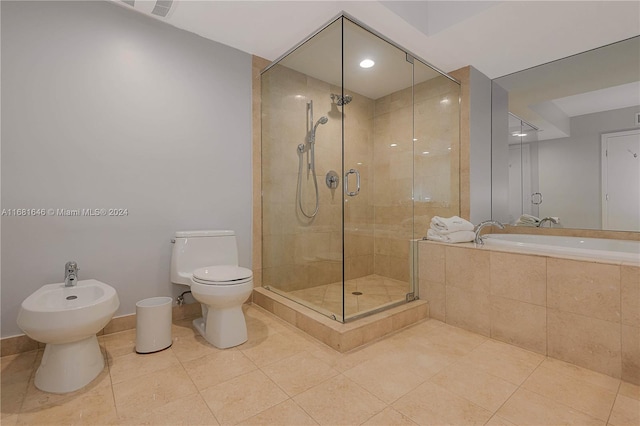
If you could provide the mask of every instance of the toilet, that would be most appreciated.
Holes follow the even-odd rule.
[[[207,230],[203,231],[176,231],[171,263],[171,281],[175,284],[190,286],[193,297],[201,303],[203,316],[193,321],[194,328],[212,345],[222,349],[237,346],[247,341],[247,329],[242,306],[251,294],[253,289],[253,277],[252,270],[238,266],[238,253],[235,232],[226,230]]]

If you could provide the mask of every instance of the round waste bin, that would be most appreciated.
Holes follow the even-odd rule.
[[[172,317],[172,297],[154,297],[141,300],[136,303],[136,352],[140,354],[146,354],[160,351],[169,348],[172,343],[171,331]]]

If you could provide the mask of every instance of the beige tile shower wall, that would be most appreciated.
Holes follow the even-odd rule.
[[[430,219],[435,215],[450,216],[459,214],[459,113],[457,103],[460,87],[445,77],[438,77],[417,85],[375,100],[374,139],[374,175],[375,249],[374,268],[376,274],[404,281],[409,280],[409,240],[425,236]],[[413,220],[415,216],[415,235]]]
[[[640,267],[621,264],[563,259],[538,255],[516,254],[464,246],[455,246],[423,241],[419,245],[419,297],[428,301],[432,317],[460,327],[546,355],[607,374],[640,385]]]
[[[342,204],[340,187],[331,191],[325,184],[325,174],[332,169],[340,175],[342,168],[342,134],[341,111],[330,99],[330,93],[340,93],[342,89],[277,64],[262,76],[262,235],[262,249],[263,285],[271,285],[285,291],[308,288],[342,280]],[[350,201],[354,207],[345,210],[345,268],[348,279],[373,273],[373,250],[371,194],[366,184],[369,177],[366,169],[361,169],[363,173],[363,186],[358,198]],[[297,191],[299,160],[297,146],[304,143],[307,133],[306,103],[311,99],[314,103],[314,122],[324,115],[330,120],[317,128],[315,157],[319,196],[319,210],[316,218],[308,219],[301,214],[297,205]],[[371,127],[373,104],[372,100],[351,92],[353,100],[345,109],[345,136],[349,138],[349,143],[345,144],[345,158],[371,165]],[[312,177],[307,174],[307,154],[302,155],[302,202],[307,213],[313,212],[315,205],[315,192]],[[345,167],[356,167],[346,163]]]

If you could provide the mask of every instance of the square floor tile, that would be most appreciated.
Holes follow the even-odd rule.
[[[118,413],[121,418],[128,418],[135,417],[145,411],[153,410],[180,398],[197,393],[197,389],[181,365],[175,365],[162,370],[149,373],[143,376],[136,377],[113,385],[113,392]]]
[[[198,389],[202,390],[247,373],[257,368],[254,363],[245,356],[242,352],[233,349],[229,349],[224,351],[218,351],[206,356],[183,363],[185,370]]]
[[[117,424],[118,420],[111,387],[106,386],[102,386],[98,388],[85,393],[79,394],[76,397],[68,399],[62,404],[56,404],[21,412],[17,419],[17,424],[24,425],[43,425],[50,424],[99,425]]]
[[[262,371],[287,393],[290,396],[294,396],[326,380],[339,374],[339,372],[312,355],[305,351],[281,360],[275,363],[262,367]]]
[[[430,381],[442,387],[459,396],[464,398],[494,413],[516,390],[518,386],[514,384],[485,372],[477,368],[465,363],[457,363],[447,367],[442,371],[431,378]]]
[[[640,400],[630,398],[620,394],[618,394],[609,420],[609,424],[617,426],[636,425],[640,424]]]
[[[295,402],[308,413],[321,425],[348,425],[359,424],[364,422],[385,408],[386,404],[341,374],[310,389],[294,398]]]
[[[433,383],[426,382],[393,404],[393,408],[419,424],[450,425],[484,425],[491,417],[493,413],[465,399],[460,397]]]
[[[241,425],[257,425],[272,426],[276,425],[281,426],[298,426],[315,425],[319,424],[316,422],[292,400],[286,400],[286,401],[267,409],[256,415],[238,424]]]
[[[216,418],[222,425],[229,424],[236,424],[264,411],[288,399],[287,395],[261,371],[257,370],[208,388],[200,393]]]
[[[605,422],[608,418],[616,397],[616,392],[609,391],[599,386],[590,383],[557,373],[557,371],[545,368],[544,364],[536,369],[524,383],[522,387],[545,397],[573,408]]]
[[[565,425],[588,426],[605,425],[606,422],[596,419],[570,407],[547,398],[525,389],[520,388],[498,411],[497,415],[515,424],[536,426],[545,425],[557,425],[561,424]]]

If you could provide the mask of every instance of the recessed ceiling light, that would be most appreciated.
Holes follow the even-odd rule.
[[[429,151],[424,151],[421,153],[425,155],[429,154]]]
[[[417,138],[413,138],[414,143],[415,141],[419,141],[418,140]]]
[[[528,135],[525,133],[513,133],[513,136],[519,137],[523,137]]]
[[[448,98],[444,97],[446,98],[444,98],[439,102],[442,104],[448,104],[450,102]]]
[[[364,163],[360,162],[357,162],[357,165],[361,165]]]
[[[390,144],[391,147],[395,147],[399,144],[395,143]]]
[[[370,68],[374,66],[375,64],[375,62],[373,60],[369,59],[365,59],[361,61],[359,65],[363,68]]]
[[[451,150],[451,147],[446,148],[449,150]]]

